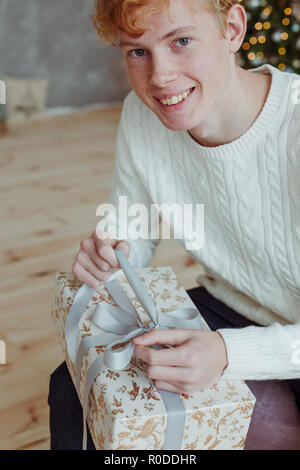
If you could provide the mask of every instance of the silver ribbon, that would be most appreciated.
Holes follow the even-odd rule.
[[[122,370],[128,366],[134,351],[134,345],[130,340],[155,328],[164,329],[176,328],[191,329],[202,329],[202,321],[198,310],[191,308],[180,309],[160,315],[146,289],[127,259],[121,250],[116,249],[115,253],[122,269],[134,292],[150,319],[146,327],[142,322],[137,311],[117,280],[107,281],[104,285],[117,305],[112,305],[105,302],[98,304],[93,316],[93,323],[108,333],[82,338],[77,350],[76,343],[78,326],[95,290],[85,284],[78,290],[66,320],[65,333],[68,353],[71,360],[76,367],[76,390],[80,398],[80,379],[82,362],[83,358],[90,348],[98,346],[106,346],[103,354],[96,358],[87,370],[83,396],[83,447],[85,451],[87,444],[86,420],[88,412],[88,398],[95,379],[103,370]],[[167,425],[164,446],[164,450],[177,450],[181,449],[186,413],[180,394],[159,389],[167,412]],[[113,346],[126,343],[123,347],[112,351]],[[156,350],[164,346],[156,345]]]

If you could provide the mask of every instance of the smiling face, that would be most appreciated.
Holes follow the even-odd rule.
[[[150,17],[148,30],[138,39],[134,39],[125,32],[118,31],[120,45],[125,57],[130,82],[133,89],[142,102],[152,110],[166,127],[172,130],[191,130],[196,128],[212,114],[222,107],[234,62],[234,53],[230,51],[228,40],[223,37],[216,19],[211,12],[199,5],[199,0],[189,0],[195,8],[191,9],[184,0],[171,1],[169,12],[165,6],[159,14],[154,14]]]

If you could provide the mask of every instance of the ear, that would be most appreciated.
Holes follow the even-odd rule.
[[[229,51],[235,53],[239,50],[243,42],[247,29],[247,16],[244,7],[239,4],[234,4],[228,11],[225,20],[225,37],[228,42]]]

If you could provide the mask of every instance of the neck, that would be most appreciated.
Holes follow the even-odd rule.
[[[200,125],[193,129],[189,130],[191,137],[200,144],[207,147],[214,147],[232,142],[244,134],[251,126],[255,121],[262,110],[268,95],[272,79],[270,75],[250,72],[236,66],[236,70],[224,92],[222,98],[214,109]]]

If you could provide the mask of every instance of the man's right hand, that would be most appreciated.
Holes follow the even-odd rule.
[[[80,250],[76,256],[75,261],[72,267],[72,271],[79,280],[87,284],[91,287],[96,287],[107,281],[112,274],[121,268],[113,249],[119,248],[128,257],[130,252],[130,244],[124,240],[115,240],[108,232],[98,231],[98,236],[95,230],[91,236],[91,237],[84,239],[80,242]]]

